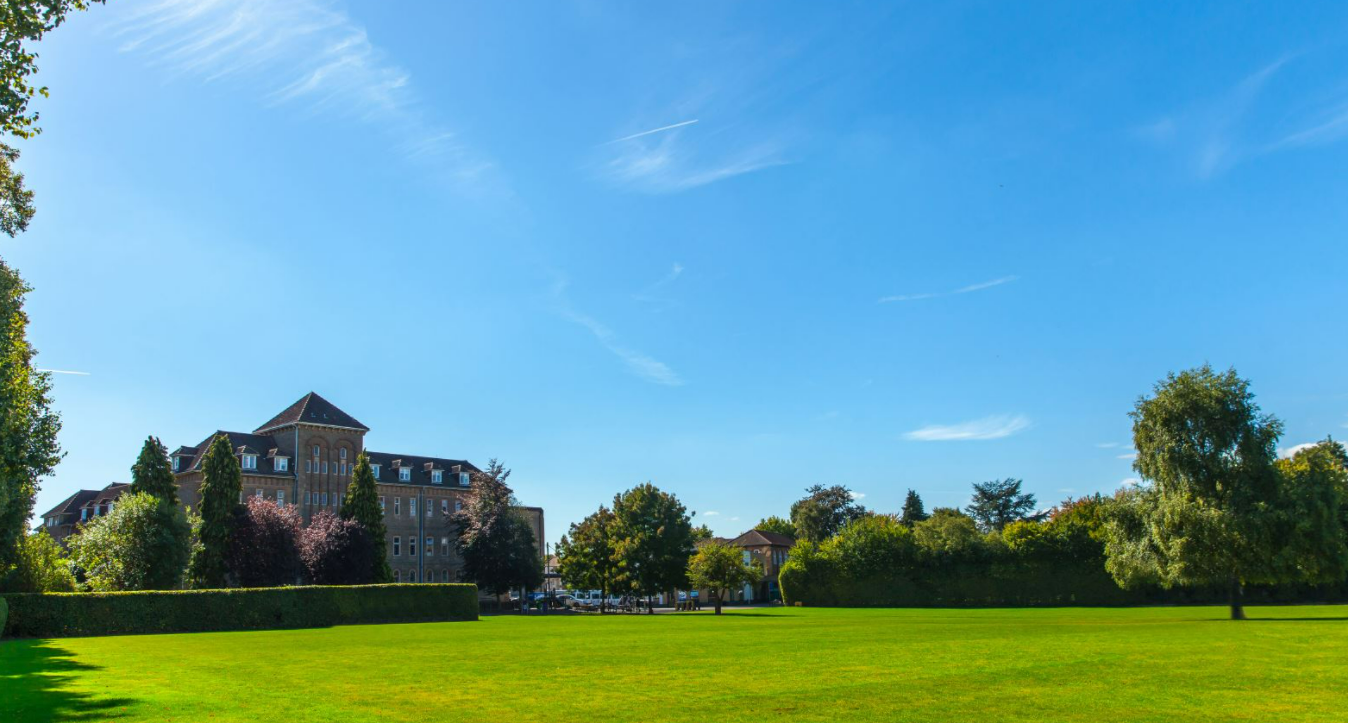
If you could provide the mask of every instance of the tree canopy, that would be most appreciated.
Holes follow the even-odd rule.
[[[350,482],[340,508],[341,519],[355,521],[365,529],[367,542],[373,547],[368,558],[372,567],[369,577],[373,582],[382,583],[392,580],[392,573],[388,561],[384,512],[379,502],[376,483],[368,456],[363,450],[357,457]]]
[[[167,448],[157,437],[150,436],[146,440],[138,457],[131,470],[131,491],[147,493],[176,505],[178,501],[177,486],[172,470]]]
[[[1035,495],[1021,492],[1022,480],[1009,478],[973,484],[974,491],[971,502],[966,511],[984,531],[1000,531],[1012,522],[1033,518],[1036,502]]]
[[[557,545],[558,573],[565,584],[575,589],[600,591],[604,600],[611,593],[627,591],[619,588],[619,565],[614,535],[614,515],[606,506],[601,507],[578,523],[573,523]]]
[[[110,513],[94,518],[67,540],[74,566],[82,572],[87,586],[94,591],[157,590],[173,589],[180,586],[189,555],[190,529],[182,508],[148,493],[128,491],[119,497]]]
[[[511,490],[506,483],[511,472],[493,458],[485,471],[473,472],[471,476],[472,485],[467,502],[462,511],[453,514],[451,519],[457,531],[456,546],[464,561],[461,578],[475,583],[484,591],[501,597],[513,589],[532,589],[541,586],[543,579],[542,561],[532,529],[518,509]]]
[[[201,588],[223,588],[227,583],[229,547],[235,515],[241,495],[241,475],[240,464],[226,436],[222,434],[213,439],[202,463],[203,477],[200,489],[200,522],[197,547],[193,551],[191,575],[194,586]]]
[[[710,590],[713,594],[715,614],[721,615],[722,603],[728,591],[743,585],[755,583],[763,576],[762,564],[756,560],[745,561],[743,549],[724,543],[708,542],[701,545],[689,560],[687,574],[691,587]]]
[[[848,523],[868,514],[867,510],[856,501],[851,491],[844,485],[827,486],[816,484],[806,489],[807,495],[793,504],[789,513],[798,538],[817,544],[834,535]]]
[[[653,595],[686,587],[688,560],[694,552],[694,539],[691,518],[683,504],[673,495],[662,491],[650,483],[645,483],[616,496],[613,507],[616,554],[620,561],[619,581],[635,594]]]
[[[923,502],[918,493],[912,489],[908,489],[902,508],[900,518],[901,523],[910,528],[915,524],[925,520],[929,517],[925,510]]]
[[[789,536],[793,538],[797,538],[797,533],[795,527],[790,520],[774,515],[762,519],[753,529],[768,532],[772,532]]]

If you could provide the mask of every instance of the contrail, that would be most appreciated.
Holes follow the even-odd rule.
[[[90,376],[89,372],[65,370],[47,369],[42,369],[40,368],[35,371],[47,373],[72,375],[85,376]]]
[[[674,124],[637,133],[608,142],[608,144],[618,143],[661,132],[697,123],[699,119],[694,119]]]

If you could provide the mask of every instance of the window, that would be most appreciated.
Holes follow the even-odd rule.
[[[412,570],[414,571],[409,571],[409,583],[416,583],[416,571]]]
[[[401,497],[394,497],[394,516],[401,516]]]
[[[425,547],[425,552],[426,556],[434,556],[434,541],[432,537],[426,537],[424,541]]]
[[[283,505],[285,498],[285,494],[284,490],[277,490],[276,495],[276,501],[278,505]]]
[[[379,498],[379,506],[382,512],[385,510],[385,499],[382,495]]]
[[[425,507],[426,511],[426,517],[429,519],[433,518],[433,506],[429,500],[428,500]]]
[[[243,454],[241,460],[241,467],[245,470],[257,470],[257,455],[251,454]]]
[[[342,447],[339,451],[339,457],[342,461],[347,459],[347,449]]]
[[[401,538],[397,536],[394,536],[392,544],[392,556],[400,556]]]
[[[469,473],[465,472],[461,472],[459,475],[459,482],[460,486],[469,486]]]
[[[255,497],[259,498],[263,498],[264,496],[264,490],[259,488],[255,490]]]
[[[304,504],[307,505],[311,504],[311,493],[306,490],[304,498]]]
[[[323,492],[321,496],[322,498],[322,502],[321,504],[325,506],[328,505],[328,494],[327,492]]]
[[[371,467],[374,479],[379,479],[380,475],[380,471],[381,465],[377,464],[372,464]]]
[[[172,457],[172,470],[175,472],[179,471],[181,458],[176,455]]]
[[[401,581],[401,571],[396,570],[394,571],[395,583],[400,583]]]
[[[276,471],[283,472],[288,471],[288,457],[274,457],[274,467]]]
[[[446,583],[450,582],[450,570],[444,570],[442,574],[442,581]]]
[[[408,552],[409,556],[417,556],[417,539],[414,537],[409,537],[408,542]]]
[[[328,462],[324,461],[321,466],[322,471],[323,475],[328,473]]]
[[[399,467],[399,481],[410,481],[411,468],[407,467]]]
[[[88,519],[89,508],[81,508],[81,514],[80,519],[83,521]],[[240,496],[242,497],[242,492]]]
[[[447,557],[449,553],[449,537],[441,537],[440,540],[441,555]]]
[[[312,472],[312,463],[310,460],[306,460],[305,465],[305,472],[308,473]]]
[[[417,498],[409,498],[409,517],[415,517],[417,513]]]
[[[442,484],[442,470],[432,470],[432,484]]]
[[[314,445],[312,449],[312,453],[313,457],[317,459],[321,456],[321,447],[318,445]]]
[[[455,500],[454,507],[456,513],[461,512],[463,508],[463,504],[461,500]]]
[[[441,502],[441,515],[448,515],[448,500],[442,499]]]

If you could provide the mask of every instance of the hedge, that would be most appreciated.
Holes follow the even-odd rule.
[[[0,597],[0,633],[3,633],[7,621],[8,605],[4,597]]]
[[[7,627],[0,627],[4,635],[15,637],[54,637],[320,627],[344,624],[387,623],[474,620],[478,618],[478,591],[473,584],[393,584],[353,586],[317,586],[97,593],[37,593],[0,595],[0,612],[7,600],[10,613]]]

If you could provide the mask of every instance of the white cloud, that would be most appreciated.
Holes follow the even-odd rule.
[[[752,172],[787,164],[777,143],[769,140],[761,140],[739,146],[727,151],[704,151],[683,136],[691,124],[686,122],[635,134],[604,145],[614,151],[602,164],[600,173],[611,181],[628,188],[649,193],[672,193],[698,187]]]
[[[1120,487],[1135,487],[1141,485],[1142,482],[1139,478],[1131,477],[1123,479],[1120,483]]]
[[[1120,444],[1116,442],[1107,442],[1105,443],[1097,443],[1095,446],[1102,449],[1108,449],[1115,448],[1120,446]]]
[[[878,299],[878,303],[887,303],[904,302],[970,293],[991,288],[1016,281],[1019,277],[1011,275],[962,287],[948,292],[933,292],[886,296]]]
[[[997,415],[952,425],[930,425],[906,433],[902,436],[909,441],[957,441],[998,439],[1008,437],[1029,427],[1031,423],[1029,419],[1022,415]]]
[[[741,517],[737,516],[732,517],[728,518],[729,521],[734,522],[739,521]]]
[[[713,511],[709,511],[703,512],[704,516],[718,516],[721,514],[717,511],[711,510]]]
[[[1136,451],[1118,455],[1117,454],[1117,459],[1126,460],[1135,460],[1138,456]]]
[[[859,500],[863,499],[867,496],[865,493],[854,491],[849,492],[851,499],[855,500]]]
[[[120,50],[141,55],[179,74],[210,82],[226,80],[259,93],[259,99],[277,105],[300,105],[311,112],[348,117],[381,129],[404,156],[431,163],[460,181],[475,181],[493,164],[462,145],[453,132],[427,119],[408,73],[370,40],[365,28],[330,0],[158,0],[132,10],[113,30],[124,39]]]
[[[1290,458],[1300,451],[1313,447],[1318,443],[1312,442],[1294,445],[1290,447],[1282,448],[1278,450],[1278,456],[1285,459]]]

